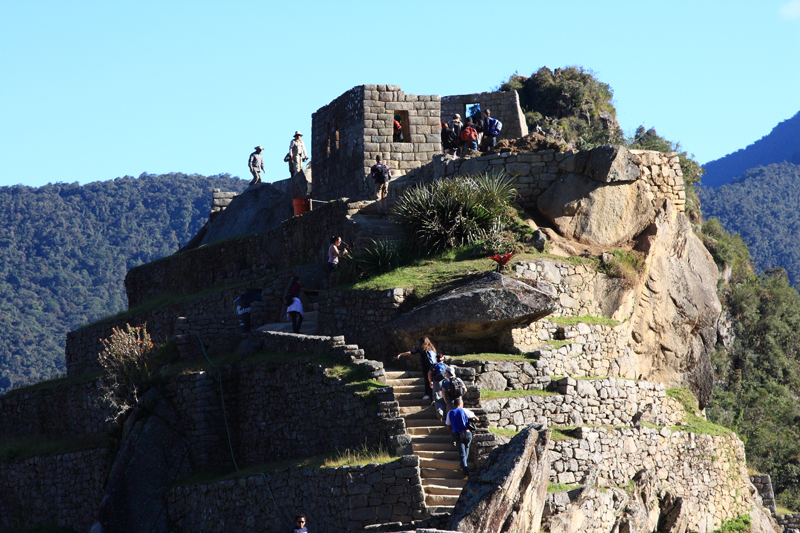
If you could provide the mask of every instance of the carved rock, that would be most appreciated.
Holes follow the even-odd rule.
[[[387,326],[399,347],[414,345],[419,337],[426,335],[438,341],[445,340],[489,339],[497,336],[513,326],[528,324],[553,312],[556,308],[551,287],[544,286],[537,288],[517,280],[492,272],[430,301],[394,319]]]
[[[538,431],[538,426],[531,425],[512,438],[507,444],[492,451],[485,465],[471,476],[452,511],[449,529],[465,533],[501,533],[539,530],[549,478],[550,462],[547,449],[550,431]]]

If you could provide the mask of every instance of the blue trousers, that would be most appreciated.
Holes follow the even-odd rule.
[[[454,432],[453,435],[458,445],[461,466],[464,476],[469,475],[468,464],[467,464],[469,453],[469,449],[473,438],[472,433],[468,430],[458,432]]]

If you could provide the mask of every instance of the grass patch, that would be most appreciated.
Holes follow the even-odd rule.
[[[548,346],[552,347],[551,350],[557,350],[565,346],[576,344],[583,344],[585,343],[580,343],[573,340],[549,340],[539,346],[539,350],[544,350]]]
[[[66,376],[50,379],[27,385],[9,391],[1,397],[6,399],[28,393],[45,390],[53,390],[65,387],[91,382],[101,378],[105,375],[105,371],[101,370],[91,372],[82,374],[75,376]]]
[[[363,445],[352,450],[339,451],[307,458],[276,461],[250,466],[236,470],[230,467],[226,468],[207,468],[199,470],[191,476],[177,481],[172,485],[173,487],[206,484],[252,476],[260,474],[269,474],[287,470],[330,468],[335,468],[345,466],[355,466],[369,464],[385,464],[397,460],[397,457],[392,457],[385,449],[367,447]]]
[[[577,438],[568,433],[568,432],[577,428],[577,426],[568,426],[564,427],[556,428],[551,428],[551,440],[558,441]]]
[[[693,394],[688,389],[681,387],[666,390],[666,396],[677,400],[684,408],[686,414],[683,424],[668,428],[673,431],[684,431],[715,436],[727,435],[733,432],[729,429],[718,425],[703,419],[700,413],[697,401]]]
[[[0,438],[0,462],[10,463],[35,456],[54,455],[63,454],[106,446],[109,442],[108,434],[97,434],[69,439],[60,439],[41,436],[31,437],[6,437]]]
[[[721,527],[712,533],[749,533],[751,530],[751,522],[749,514],[745,514],[724,522],[722,523]]]
[[[497,435],[509,438],[513,437],[519,433],[519,431],[510,429],[500,428],[490,426],[489,428],[490,432]]]
[[[398,459],[392,456],[386,449],[381,446],[377,447],[369,447],[363,445],[352,450],[348,449],[342,452],[336,452],[333,456],[328,458],[323,461],[323,468],[335,468],[345,466],[353,466],[371,464],[385,464]]]
[[[784,506],[776,504],[776,514],[780,515],[787,514],[792,514],[796,512]]]
[[[459,359],[467,361],[486,361],[509,362],[530,362],[536,360],[526,354],[512,354],[490,353],[482,353],[480,354],[472,354],[448,356],[451,359]]]
[[[533,390],[521,390],[497,391],[481,389],[481,399],[490,399],[514,397],[537,396],[549,396],[558,395],[558,393],[535,389]]]
[[[615,249],[608,252],[610,260],[604,263],[599,263],[598,270],[610,277],[622,279],[626,288],[631,288],[638,282],[642,275],[645,265],[645,256],[642,252],[632,251],[627,251]]]
[[[565,492],[576,489],[582,488],[582,485],[576,484],[554,483],[549,483],[547,489],[547,493],[556,493]]]
[[[621,322],[605,317],[600,317],[589,315],[575,317],[571,316],[547,317],[546,319],[551,322],[560,325],[575,325],[579,323],[583,323],[592,325],[597,324],[605,325],[613,327],[618,325]]]

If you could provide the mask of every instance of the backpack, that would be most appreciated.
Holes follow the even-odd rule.
[[[382,164],[376,164],[373,172],[374,176],[375,183],[380,184],[388,182],[390,180],[389,169],[386,165]]]
[[[442,381],[444,378],[444,373],[445,367],[444,363],[437,363],[431,367],[432,375],[434,381]]]
[[[287,293],[284,297],[284,303],[287,307],[292,305],[293,303],[294,298],[291,294]]]
[[[494,137],[498,136],[501,133],[503,125],[501,121],[490,117],[488,122],[489,122],[487,134]]]
[[[462,130],[461,135],[461,140],[468,142],[477,140],[478,135],[476,130],[472,126],[467,126]]]
[[[461,397],[466,391],[466,386],[460,378],[454,377],[450,379],[446,392],[449,399],[453,399]]]

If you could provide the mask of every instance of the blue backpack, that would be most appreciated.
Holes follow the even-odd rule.
[[[489,117],[488,120],[488,130],[486,133],[491,136],[494,137],[498,136],[501,133],[503,125],[502,122],[496,119]]]

